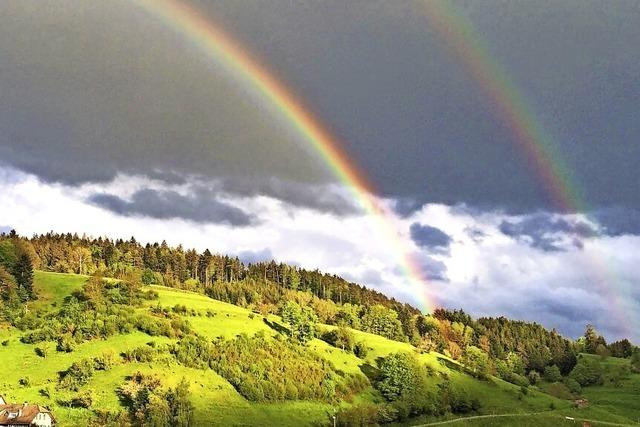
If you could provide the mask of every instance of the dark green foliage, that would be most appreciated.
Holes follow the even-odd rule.
[[[94,363],[94,369],[98,371],[107,371],[111,369],[117,362],[115,353],[110,350],[106,350],[101,355],[97,356],[93,359]]]
[[[440,399],[440,410],[446,412],[452,412],[458,414],[465,414],[474,411],[478,411],[481,407],[480,401],[476,398],[472,398],[466,390],[456,389],[449,381],[445,381],[438,385],[439,390],[438,394]]]
[[[592,354],[597,354],[597,350],[600,345],[606,348],[606,342],[603,337],[598,334],[593,325],[587,325],[584,336],[583,335],[584,343],[584,352]]]
[[[155,359],[157,352],[154,348],[144,345],[145,346],[140,346],[133,349],[126,350],[122,355],[125,361],[130,362],[151,362]]]
[[[612,343],[608,345],[608,349],[613,357],[626,358],[630,357],[633,353],[633,346],[628,339],[623,339]]]
[[[189,383],[183,378],[175,389],[171,388],[165,390],[159,377],[138,372],[132,376],[128,382],[119,388],[118,392],[123,402],[129,408],[130,420],[135,426],[172,427],[186,427],[192,424],[194,408],[190,400]]]
[[[93,404],[93,394],[89,391],[85,391],[73,397],[69,403],[71,407],[76,408],[82,408],[86,409],[90,408]]]
[[[544,368],[544,379],[549,382],[557,382],[562,381],[562,376],[559,369],[556,365],[551,365]]]
[[[27,387],[31,384],[30,379],[29,377],[21,377],[18,382],[20,386]]]
[[[361,427],[378,425],[380,421],[380,406],[372,404],[359,404],[349,407],[340,409],[336,414],[329,417],[329,425],[333,425],[333,418],[335,415],[336,426],[341,427]],[[390,421],[394,420],[396,416],[393,416]]]
[[[484,335],[488,336],[489,346],[489,353],[492,358],[503,358],[509,353],[515,353],[525,362],[524,367],[527,371],[534,370],[542,373],[547,365],[553,364],[557,366],[562,374],[566,375],[572,370],[576,363],[576,353],[572,343],[555,332],[546,330],[540,324],[514,321],[501,317],[499,318],[480,318],[477,322],[476,329],[480,326]],[[525,372],[515,372],[521,375]]]
[[[337,348],[339,348],[345,351],[352,352],[355,346],[354,341],[354,337],[353,333],[349,331],[346,327],[341,326],[335,329],[324,333],[321,338],[326,342]]]
[[[354,349],[354,351],[353,349],[355,355],[360,358],[363,359],[368,355],[369,349],[364,341],[360,341],[355,344]]]
[[[61,387],[72,390],[77,391],[81,386],[85,385],[90,381],[94,374],[94,362],[90,359],[83,359],[73,363],[67,370],[60,373],[59,383]]]
[[[411,353],[394,353],[382,359],[379,363],[380,380],[374,385],[390,403],[395,410],[395,417],[399,420],[404,420],[410,417],[425,414],[434,414],[439,410],[437,400],[428,390],[429,373],[425,367],[420,364],[416,356]]]
[[[528,373],[527,377],[531,385],[535,385],[540,381],[541,377],[540,373],[538,371],[532,370]]]
[[[44,358],[47,357],[47,349],[44,347],[36,347],[34,350],[37,356]]]
[[[18,292],[22,300],[25,301],[34,298],[33,283],[33,264],[28,254],[24,253],[19,255],[12,272],[18,288]]]
[[[566,378],[564,382],[568,390],[572,393],[576,394],[580,394],[582,390],[581,386],[575,379],[571,378]]]
[[[75,341],[68,335],[62,335],[57,340],[56,350],[60,352],[64,352],[68,353],[72,352],[75,348]],[[49,337],[44,335],[40,341],[46,340]],[[23,339],[24,342],[28,342],[26,341]]]
[[[583,387],[591,385],[603,384],[603,369],[599,362],[593,358],[581,357],[576,365],[570,374],[570,377],[576,381]]]

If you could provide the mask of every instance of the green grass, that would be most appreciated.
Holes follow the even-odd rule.
[[[174,385],[184,377],[190,381],[195,413],[194,425],[250,425],[309,426],[324,425],[334,408],[326,403],[302,401],[261,404],[248,402],[224,379],[211,370],[198,370],[179,366],[168,357],[152,363],[120,363],[110,370],[97,372],[83,390],[92,390],[94,395],[94,409],[123,410],[115,390],[131,375],[138,371],[160,374],[167,386]],[[433,390],[444,374],[454,383],[482,401],[481,414],[521,414],[544,411],[541,415],[528,415],[517,418],[488,418],[461,420],[454,425],[487,426],[517,425],[546,426],[557,425],[564,415],[626,423],[640,415],[640,403],[636,402],[640,389],[640,376],[634,376],[619,389],[608,386],[585,389],[585,395],[594,404],[585,410],[573,409],[569,401],[556,398],[531,388],[525,397],[518,387],[495,378],[481,381],[466,374],[456,363],[437,353],[420,354],[419,359],[441,375],[434,376]],[[61,426],[87,424],[91,411],[67,408],[64,404],[74,393],[56,389],[58,372],[66,369],[76,360],[97,356],[109,348],[118,353],[150,342],[171,342],[166,338],[152,337],[138,332],[80,344],[73,353],[57,353],[53,342],[29,345],[20,342],[21,331],[0,326],[0,341],[8,340],[8,346],[0,346],[0,360],[6,368],[0,380],[0,392],[10,400],[35,402],[51,407]],[[184,316],[198,333],[211,339],[219,337],[231,338],[242,333],[251,335],[262,331],[273,336],[277,333],[262,316],[240,307],[214,300],[200,294],[155,286],[159,299],[148,304],[169,307],[181,304],[198,314]],[[365,342],[370,351],[364,360],[315,338],[309,345],[309,351],[314,351],[333,363],[336,369],[350,373],[360,372],[376,365],[376,359],[397,351],[415,351],[410,345],[352,329],[356,341]],[[80,288],[87,278],[76,275],[35,272],[35,286],[40,299],[32,306],[46,310],[60,305],[68,295]],[[381,397],[375,390],[369,389],[354,398],[354,402],[380,401]],[[49,349],[47,358],[37,356],[34,349],[43,345]],[[411,421],[410,425],[443,420],[425,417]],[[19,386],[19,380],[27,376],[31,383],[27,386]],[[51,399],[40,395],[40,389],[50,389]],[[278,316],[268,316],[269,323],[280,323]],[[610,358],[606,363],[613,367],[622,362]],[[333,326],[321,325],[322,330],[330,330]],[[550,412],[551,404],[557,409]],[[207,312],[216,314],[207,317]],[[449,360],[446,365],[440,360]]]
[[[63,304],[64,298],[68,296],[73,292],[82,288],[82,285],[87,281],[88,276],[70,274],[36,271],[34,275],[34,288],[38,296],[38,300],[33,305],[34,308],[45,308],[48,306]]]

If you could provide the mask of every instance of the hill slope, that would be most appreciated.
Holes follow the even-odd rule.
[[[46,342],[35,345],[21,343],[20,338],[25,332],[2,325],[0,329],[0,360],[6,368],[0,381],[0,393],[10,400],[35,402],[51,407],[60,425],[80,425],[89,423],[94,410],[116,411],[124,409],[115,390],[137,371],[160,374],[168,386],[176,385],[183,377],[190,381],[191,399],[195,407],[194,425],[324,425],[338,406],[347,406],[362,402],[379,402],[383,397],[374,389],[368,386],[351,401],[333,405],[317,401],[289,401],[274,403],[254,403],[247,400],[225,379],[210,369],[196,369],[183,366],[168,358],[147,362],[119,362],[109,371],[97,371],[90,381],[75,392],[60,389],[57,385],[58,375],[76,361],[99,356],[109,349],[119,354],[151,342],[156,345],[177,341],[163,336],[150,336],[139,331],[114,335],[106,339],[88,341],[80,344],[70,353],[55,351],[55,342]],[[528,415],[518,419],[517,425],[525,425],[531,419],[531,425],[555,425],[563,413],[576,414],[569,402],[550,396],[532,388],[524,395],[517,386],[492,377],[487,380],[479,380],[465,373],[459,365],[440,354],[433,352],[419,355],[420,361],[482,401],[478,414],[546,413],[539,415]],[[220,337],[230,339],[240,334],[253,335],[261,331],[268,336],[276,336],[280,318],[272,315],[266,318],[240,307],[211,299],[203,295],[154,285],[158,300],[149,301],[139,311],[162,307],[184,306],[186,310],[180,314],[199,335],[212,339]],[[352,330],[357,340],[365,342],[369,350],[364,360],[315,338],[310,342],[308,350],[331,362],[337,370],[354,373],[365,372],[376,365],[376,359],[394,352],[416,350],[410,344],[393,341],[380,336]],[[636,374],[627,380],[630,386],[620,389],[594,388],[585,393],[597,406],[582,412],[594,418],[619,422],[629,422],[638,414],[639,408],[632,396],[637,393],[640,381]],[[30,309],[52,310],[60,306],[66,297],[83,286],[87,276],[36,272],[35,285],[39,298]],[[71,397],[88,390],[93,390],[92,410],[67,407]],[[469,425],[513,425],[513,418],[471,418],[463,423]],[[432,422],[436,419],[425,418],[408,424]],[[45,350],[45,358],[35,352],[37,348]],[[323,329],[328,330],[335,327],[322,324]]]

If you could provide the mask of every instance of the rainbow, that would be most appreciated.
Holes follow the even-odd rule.
[[[372,186],[357,167],[347,156],[335,139],[289,89],[261,64],[250,55],[245,47],[240,45],[227,34],[219,25],[215,25],[210,17],[205,17],[192,7],[178,0],[131,0],[134,4],[160,20],[194,45],[211,60],[224,67],[231,75],[260,96],[280,113],[280,118],[285,120],[291,126],[307,141],[320,156],[331,171],[350,191],[364,211],[376,221],[377,227],[389,244],[410,284],[417,290],[421,305],[420,310],[431,311],[436,305],[428,292],[427,279],[413,254],[412,245],[407,236],[400,232],[397,216],[387,207],[375,198]]]
[[[348,188],[365,212],[372,218],[395,254],[406,278],[415,288],[423,311],[431,311],[435,306],[435,301],[428,288],[428,282],[414,254],[413,244],[403,232],[395,213],[375,198],[372,185],[341,148],[336,140],[294,94],[265,67],[209,17],[202,16],[199,11],[180,0],[130,0],[137,6],[160,20],[199,49],[207,58],[226,69],[230,75],[279,113],[277,118],[286,122],[319,154],[330,171]],[[571,171],[563,160],[552,137],[545,131],[510,77],[492,57],[488,48],[469,20],[462,15],[449,0],[426,0],[424,3],[428,27],[433,28],[467,68],[484,92],[501,118],[510,128],[514,136],[514,142],[520,146],[535,173],[548,193],[555,208],[562,212],[586,212],[582,191],[576,186]],[[608,290],[604,266],[600,260],[593,260],[600,285],[604,291]],[[620,300],[612,297],[612,304],[620,306]],[[619,314],[623,311],[613,309]]]
[[[509,75],[492,56],[488,47],[469,19],[464,16],[450,0],[426,0],[424,3],[428,25],[441,37],[443,41],[457,56],[485,93],[502,120],[508,125],[514,136],[514,142],[520,146],[539,179],[546,189],[555,208],[561,212],[588,212],[583,193],[577,185],[569,167],[564,161],[552,137],[537,120],[535,115]],[[631,328],[629,320],[636,316],[624,317],[624,313],[633,313],[632,309],[623,309],[625,305],[620,292],[615,289],[617,283],[616,276],[599,256],[589,260],[592,267],[594,277],[602,294],[609,299],[612,315],[617,317],[620,324],[627,328],[627,335],[631,335]]]

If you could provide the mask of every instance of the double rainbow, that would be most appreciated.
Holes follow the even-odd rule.
[[[405,276],[415,288],[422,303],[420,309],[428,311],[434,308],[435,302],[427,286],[428,280],[414,255],[413,244],[399,226],[397,216],[387,206],[376,199],[371,184],[341,148],[339,143],[318,121],[308,108],[277,78],[249,54],[247,49],[239,44],[217,25],[182,0],[130,0],[136,5],[159,19],[195,46],[212,61],[226,68],[230,75],[276,109],[287,123],[312,146],[335,176],[348,188],[364,210],[373,218],[397,257]],[[447,0],[426,0],[424,4],[429,28],[434,28],[446,44],[450,46],[488,96],[496,110],[512,130],[514,138],[533,165],[535,172],[548,192],[556,208],[562,211],[579,212],[585,210],[585,204],[568,168],[549,135],[540,124],[509,76],[491,56],[485,44],[470,22]],[[597,275],[603,289],[607,286],[602,274]],[[604,267],[600,266],[595,270],[604,272]]]

